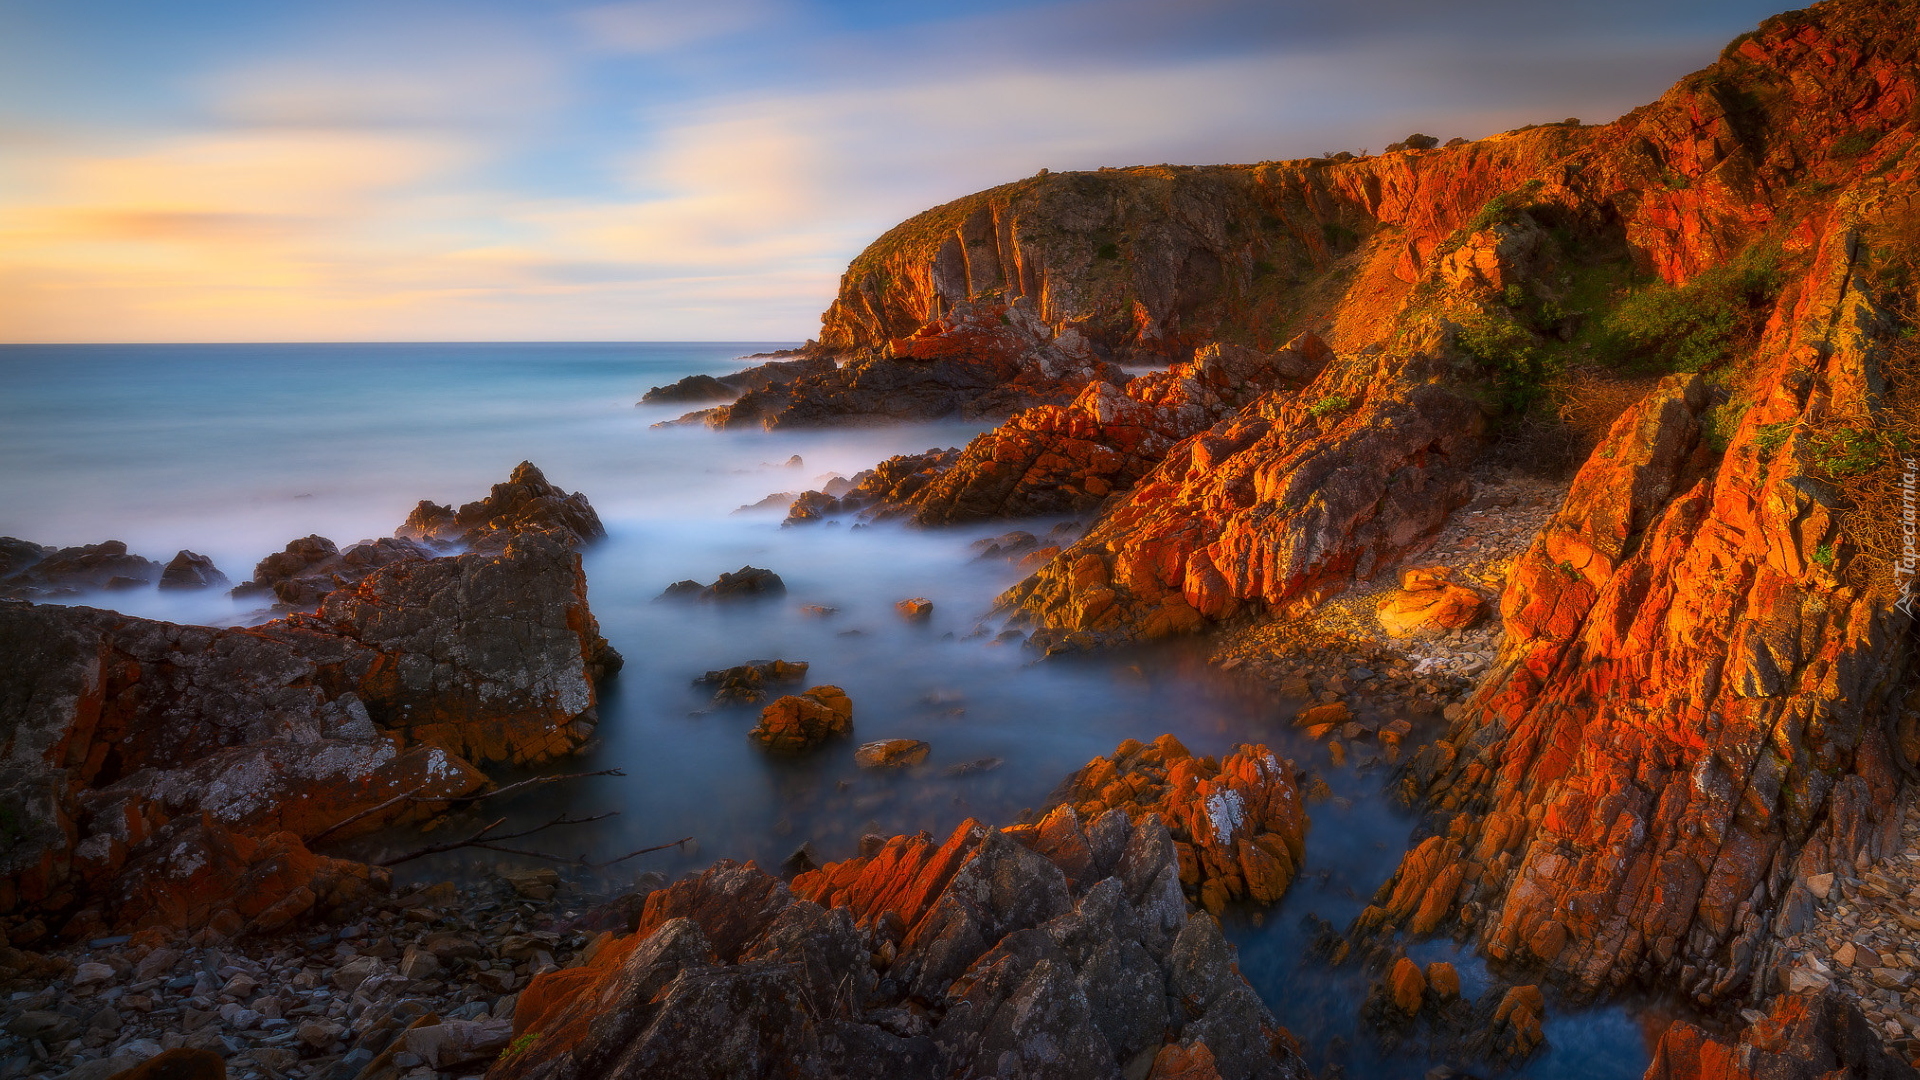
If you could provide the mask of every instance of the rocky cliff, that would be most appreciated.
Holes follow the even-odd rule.
[[[1530,428],[1578,414],[1591,426],[1566,501],[1506,579],[1500,658],[1445,736],[1413,761],[1405,790],[1432,810],[1431,829],[1357,927],[1374,940],[1404,932],[1472,934],[1493,959],[1587,995],[1655,981],[1713,1003],[1772,979],[1770,940],[1805,918],[1807,878],[1882,853],[1919,749],[1909,617],[1897,611],[1886,477],[1913,444],[1914,319],[1920,275],[1920,8],[1909,0],[1840,0],[1770,19],[1656,102],[1606,125],[1550,124],[1447,148],[1399,149],[1374,158],[1036,176],[932,210],[886,234],[854,262],[822,327],[826,346],[883,352],[956,306],[1013,297],[1110,356],[1176,358],[1221,341],[1271,350],[1303,329],[1321,333],[1334,355],[1308,383],[1270,389],[1161,451],[1131,484],[1111,484],[1092,529],[1001,599],[1050,649],[1123,642],[1302,612],[1417,555],[1469,498],[1488,453],[1526,457]],[[1093,387],[1070,407],[1021,415],[914,496],[1032,512],[987,463],[1045,475],[1073,497],[1048,509],[1089,509],[1096,447],[1123,437],[1116,394]],[[1579,398],[1596,382],[1614,387],[1611,407]]]

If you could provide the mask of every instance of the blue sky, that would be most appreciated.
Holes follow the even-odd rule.
[[[1264,0],[990,0],[969,5],[788,0],[197,2],[0,1],[0,341],[796,339],[811,335],[847,261],[884,228],[936,203],[1044,168],[1266,160],[1380,147],[1412,131],[1473,137],[1567,115],[1600,122],[1651,99],[1776,7],[1738,0],[1697,3],[1356,0],[1341,4]]]

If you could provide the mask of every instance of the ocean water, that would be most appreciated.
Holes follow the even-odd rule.
[[[724,857],[776,865],[804,841],[826,860],[852,855],[864,833],[948,832],[968,816],[1002,824],[1039,805],[1072,770],[1124,740],[1172,732],[1198,754],[1224,754],[1237,742],[1262,742],[1325,776],[1336,798],[1313,807],[1305,873],[1282,903],[1262,916],[1229,919],[1244,971],[1319,1066],[1340,1064],[1348,1077],[1401,1077],[1426,1071],[1373,1052],[1355,1021],[1366,978],[1352,968],[1330,972],[1304,958],[1309,912],[1344,928],[1403,854],[1414,822],[1383,799],[1384,772],[1336,769],[1288,723],[1296,705],[1207,667],[1195,643],[1042,664],[1016,644],[995,644],[991,599],[1020,576],[1008,563],[975,560],[969,545],[1017,525],[926,531],[891,525],[780,527],[783,510],[740,510],[775,492],[800,492],[898,453],[961,445],[982,427],[948,423],[781,434],[650,426],[682,410],[634,404],[647,389],[696,372],[724,373],[779,343],[0,346],[0,534],[63,546],[115,539],[158,561],[184,547],[208,555],[236,582],[289,540],[315,532],[344,545],[392,533],[417,501],[470,502],[528,459],[562,487],[587,493],[610,533],[585,554],[591,607],[627,666],[604,692],[598,745],[557,771],[620,769],[626,774],[549,785],[497,812],[532,825],[561,812],[618,816],[524,841],[545,850],[604,858],[687,836],[694,844],[624,862],[621,873],[657,869],[674,876]],[[766,758],[747,740],[755,709],[713,709],[693,680],[705,671],[768,657],[810,662],[807,684],[837,684],[854,700],[856,741],[909,736],[932,744],[927,767],[879,775],[854,768],[849,745],[792,762]],[[1522,1070],[1529,1077],[1628,1080],[1642,1073],[1651,1053],[1637,1015],[1618,1005],[1597,1009],[1550,1008],[1549,1049]],[[150,589],[73,598],[143,616],[218,625],[254,622],[267,613],[219,594],[166,594]],[[737,606],[655,603],[665,585],[753,565],[777,571],[789,586],[784,600]],[[1471,986],[1486,976],[1472,958],[1444,943],[1424,945],[1421,960],[1452,954]],[[487,871],[480,859],[449,858],[408,869],[428,876]],[[931,620],[907,624],[892,607],[907,596],[935,602]],[[362,857],[403,849],[418,838],[388,835],[359,846]],[[948,767],[989,759],[999,765],[955,777]],[[801,613],[807,603],[838,609],[825,619]],[[1039,533],[1051,520],[1016,524]]]

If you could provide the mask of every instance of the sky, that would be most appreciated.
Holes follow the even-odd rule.
[[[1137,164],[1246,162],[1378,149],[1413,132],[1472,138],[1566,116],[1603,122],[1651,99],[1780,6],[1778,0],[980,0],[967,4],[888,0],[171,0],[0,0],[0,342],[536,340],[799,340],[813,335],[847,261],[890,225],[948,199],[1034,173]]]

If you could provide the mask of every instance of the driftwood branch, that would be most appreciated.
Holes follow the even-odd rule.
[[[464,839],[433,845],[381,861],[377,865],[388,867],[431,855],[470,848],[529,857],[596,870],[611,866],[642,854],[681,846],[691,841],[691,837],[640,849],[607,861],[595,862],[583,856],[566,857],[537,851],[502,846],[501,842],[524,838],[555,827],[589,823],[616,816],[617,810],[579,818],[562,815],[534,827],[511,833],[494,833],[507,820],[503,817],[495,820]]]
[[[447,797],[418,797],[413,801],[424,802],[472,803],[513,793],[526,788],[564,781],[602,776],[626,776],[624,769],[612,768],[593,772],[534,777],[492,790],[470,795]]]
[[[377,814],[403,802],[414,800],[418,793],[428,786],[424,782],[410,790],[333,824],[307,841],[309,845],[314,844],[335,832],[359,821]]]
[[[460,796],[423,796],[419,793],[429,785],[424,783],[331,825],[306,842],[313,844],[342,829],[405,802],[460,804],[474,803],[487,799],[509,794],[526,788],[564,781],[601,776],[626,776],[624,769],[615,768],[592,772],[535,777],[489,791]]]

